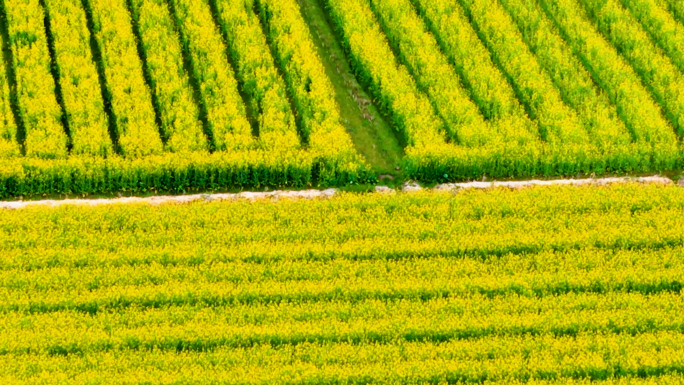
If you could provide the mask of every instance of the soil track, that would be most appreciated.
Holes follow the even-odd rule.
[[[172,203],[180,204],[198,201],[216,201],[245,199],[250,200],[270,199],[277,200],[282,198],[297,199],[331,198],[340,190],[336,189],[321,190],[254,192],[203,194],[175,196],[124,197],[105,199],[75,199],[53,200],[19,201],[0,202],[0,209],[20,209],[35,206],[47,206],[56,207],[64,205],[78,205],[91,206],[115,204],[146,203],[153,205]],[[484,189],[500,187],[515,188],[515,189],[536,186],[544,186],[563,185],[582,186],[589,185],[604,186],[609,184],[634,182],[638,183],[667,185],[675,183],[670,178],[659,176],[651,176],[649,177],[620,177],[575,179],[513,181],[471,182],[442,184],[435,186],[433,190],[454,191],[465,189]],[[423,190],[418,184],[409,182],[401,188],[396,190],[383,186],[376,186],[376,193],[408,192]]]

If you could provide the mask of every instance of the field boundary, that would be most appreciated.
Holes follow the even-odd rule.
[[[146,203],[151,205],[170,204],[182,204],[200,201],[217,201],[246,200],[250,201],[270,199],[276,201],[282,198],[289,199],[323,199],[332,198],[342,190],[335,188],[320,190],[315,189],[301,190],[279,190],[260,192],[243,191],[239,193],[211,193],[173,196],[164,195],[145,197],[124,197],[89,199],[54,199],[30,201],[0,201],[0,210],[22,209],[35,206],[42,206],[57,207],[66,205],[89,206]],[[475,181],[471,182],[439,184],[431,188],[424,188],[417,183],[412,181],[407,182],[402,186],[395,189],[385,186],[376,186],[373,192],[386,194],[395,192],[409,193],[419,191],[458,191],[466,189],[488,189],[501,187],[514,189],[518,189],[539,186],[604,186],[619,183],[630,183],[672,185],[676,182],[667,177],[655,175],[643,177],[617,177],[572,179],[509,181]],[[684,187],[682,183],[678,184]]]
[[[559,186],[563,185],[578,186],[594,185],[601,186],[617,183],[624,183],[633,182],[645,184],[657,184],[666,185],[675,183],[672,179],[663,176],[655,175],[644,177],[613,177],[597,178],[575,179],[539,180],[515,181],[502,181],[482,182],[478,181],[459,183],[448,183],[437,185],[434,189],[441,190],[454,190],[471,188],[482,189],[501,187],[516,188],[523,188],[537,186]]]

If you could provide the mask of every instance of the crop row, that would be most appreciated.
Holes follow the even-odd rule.
[[[419,17],[412,12],[412,7],[410,1],[387,0],[383,1],[366,1],[362,3],[372,8],[389,42],[401,63],[405,65],[414,78],[419,89],[428,96],[437,114],[442,120],[447,133],[452,139],[469,146],[477,146],[487,143],[491,134],[478,108],[461,86],[461,80],[449,64],[447,59],[440,51],[436,41],[424,27]]]
[[[117,2],[106,6],[100,1],[53,0],[44,2],[46,15],[37,0],[19,6],[11,2],[6,5],[10,40],[18,84],[20,109],[27,134],[27,154],[45,158],[66,157],[66,132],[72,137],[74,155],[107,156],[111,154],[110,126],[115,141],[124,156],[133,158],[162,153],[162,138],[171,152],[205,150],[207,146],[189,78],[186,74],[185,54],[199,93],[199,103],[204,110],[208,134],[213,146],[220,150],[249,148],[253,141],[251,129],[246,119],[245,110],[226,56],[226,48],[213,19],[208,3],[171,2],[172,16],[165,2],[143,1]],[[61,127],[61,110],[55,98],[55,89],[50,72],[50,56],[46,37],[51,38],[58,88],[57,92],[64,100],[66,131]],[[261,36],[262,62],[264,55],[273,62],[258,27],[244,32],[241,37]],[[290,121],[290,132],[285,150],[294,147],[298,139]],[[252,82],[268,80],[274,75],[260,72],[252,74]],[[283,90],[278,94],[286,108],[280,107],[281,112],[292,115]],[[16,137],[16,130],[9,125],[2,137],[11,140]],[[41,146],[58,145],[57,149],[33,150],[33,141],[41,142]],[[65,142],[61,145],[51,137],[59,135]],[[109,114],[113,121],[108,123],[105,105],[110,108]],[[73,15],[73,22],[67,23],[66,14]],[[9,112],[9,89],[6,96],[7,108]],[[145,77],[152,86],[152,93],[146,83]],[[44,83],[53,87],[36,87]],[[90,41],[91,30],[96,42]],[[155,120],[161,121],[159,131]],[[53,123],[46,121],[50,115]],[[42,99],[46,102],[33,102]]]
[[[458,4],[451,4],[441,1],[415,1],[416,7],[426,25],[430,29],[450,63],[459,74],[474,101],[478,106],[484,117],[497,123],[489,129],[497,131],[497,141],[505,140],[516,146],[533,145],[533,141],[538,138],[538,127],[527,118],[524,110],[517,100],[515,93],[494,63],[489,52],[479,39],[475,31],[470,24]],[[493,146],[492,139],[484,142],[489,146]]]
[[[671,128],[660,112],[660,108],[643,85],[635,72],[593,26],[583,15],[577,3],[566,1],[553,4],[542,2],[545,11],[556,24],[585,65],[590,70],[616,106],[621,117],[626,123],[636,140],[653,143],[654,150],[652,160],[655,165],[673,164],[676,151],[676,138]]]
[[[492,135],[485,145],[478,149],[468,148],[465,155],[463,149],[452,146],[433,147],[416,151],[415,156],[423,160],[428,159],[425,165],[416,164],[418,170],[409,170],[419,178],[441,179],[445,176],[456,178],[471,177],[483,173],[496,176],[518,175],[525,176],[547,172],[555,166],[549,164],[539,167],[539,163],[545,163],[542,144],[538,142],[539,132],[537,124],[529,119],[519,102],[513,89],[492,59],[491,53],[483,44],[458,2],[440,1],[413,1],[416,10],[436,39],[442,51],[461,78],[470,95],[486,119]]]
[[[407,146],[404,169],[407,176],[419,179],[438,179],[461,178],[486,173],[490,175],[523,174],[516,164],[518,157],[508,155],[503,158],[497,148],[493,150],[480,147],[475,150],[446,145],[443,121],[435,112],[427,96],[421,92],[407,68],[398,61],[371,9],[363,0],[328,0],[325,2],[334,25],[347,52],[354,71],[363,85],[367,86],[381,109],[390,119]],[[498,170],[493,169],[495,163],[499,163]],[[528,149],[522,148],[518,150],[524,153]]]
[[[2,335],[2,344],[6,350],[14,346],[24,351],[31,346],[48,345],[52,342],[67,339],[87,345],[88,339],[78,333],[68,333],[62,329],[70,327],[77,329],[91,328],[96,339],[111,337],[121,343],[123,339],[104,333],[107,325],[123,333],[127,331],[139,333],[154,328],[164,331],[172,320],[186,340],[191,339],[194,331],[204,326],[216,329],[224,328],[226,333],[215,333],[216,340],[226,341],[223,345],[241,346],[260,343],[281,344],[306,342],[307,335],[320,341],[346,340],[342,336],[335,338],[335,330],[347,336],[356,335],[354,339],[358,344],[364,329],[371,331],[366,338],[385,343],[395,337],[416,340],[476,339],[492,335],[550,334],[559,336],[593,332],[641,334],[661,330],[677,331],[684,327],[683,321],[677,318],[677,313],[683,311],[678,292],[671,292],[645,295],[639,293],[609,292],[605,293],[577,293],[539,297],[528,297],[511,294],[493,298],[475,293],[427,299],[418,298],[398,299],[371,298],[348,301],[342,298],[325,301],[312,301],[268,303],[260,302],[214,304],[201,302],[143,307],[144,301],[125,307],[121,306],[103,307],[96,311],[88,312],[77,309],[65,309],[53,312],[30,312],[23,310],[3,313],[3,329],[18,331],[26,320],[31,320],[35,328],[24,333],[35,335],[22,337],[14,332]]]
[[[193,90],[190,84],[190,80],[185,70],[183,53],[178,34],[166,3],[160,0],[131,0],[129,4],[140,41],[149,76],[150,86],[155,96],[156,106],[159,111],[163,138],[166,145],[166,149],[172,152],[193,151],[203,151],[209,148],[200,118],[200,113],[193,97]]]
[[[565,336],[622,334],[635,336],[651,333],[681,332],[684,324],[678,316],[682,309],[678,294],[644,296],[636,294],[559,296],[540,299],[519,298],[515,296],[492,300],[478,296],[420,301],[400,301],[372,300],[357,302],[321,302],[290,304],[210,306],[203,304],[142,309],[135,305],[125,309],[113,307],[94,313],[67,311],[40,314],[10,313],[3,314],[2,327],[6,331],[0,339],[0,350],[5,354],[25,354],[46,353],[62,350],[68,354],[113,350],[185,350],[205,351],[221,347],[238,349],[261,345],[282,346],[312,343],[390,344],[395,341],[445,342],[460,340],[474,341],[496,337],[549,336],[560,338]]]
[[[16,140],[17,132],[17,126],[12,111],[10,99],[10,87],[7,73],[4,65],[0,65],[0,159],[4,159],[13,158],[21,155],[19,146]],[[4,48],[4,37],[0,33],[0,46]]]
[[[253,12],[254,6],[251,2],[242,0],[222,0],[214,1],[220,21],[238,77],[242,84],[243,91],[247,94],[253,113],[258,115],[259,125],[259,137],[267,150],[274,151],[299,147],[299,141],[294,116],[289,103],[286,86],[276,67],[275,63],[258,17]]]
[[[673,13],[676,19],[683,23],[684,23],[684,4],[677,0],[658,0],[660,5],[665,7]]]
[[[260,345],[244,349],[220,349],[204,352],[140,352],[128,350],[68,356],[43,354],[14,356],[6,354],[0,358],[1,376],[25,383],[41,383],[67,377],[70,383],[122,383],[139,382],[172,383],[278,383],[284,381],[295,384],[313,383],[328,384],[344,382],[355,383],[450,383],[467,382],[536,383],[583,383],[604,380],[608,383],[643,383],[681,380],[683,339],[680,333],[661,332],[636,336],[622,335],[595,336],[587,335],[559,338],[549,336],[508,338],[494,337],[476,341],[456,341],[438,344],[422,342],[397,342],[389,345],[369,344],[309,344],[274,348]]]
[[[83,194],[125,192],[132,193],[169,191],[182,193],[230,188],[292,187],[348,185],[352,183],[375,181],[374,176],[365,165],[339,156],[332,157],[324,153],[314,157],[311,151],[293,151],[275,152],[254,150],[255,151],[215,152],[209,155],[199,152],[150,156],[133,160],[120,157],[101,158],[75,157],[58,161],[38,159],[14,159],[0,163],[0,197],[5,198],[46,194]]]
[[[83,3],[85,12],[70,0],[51,0],[48,4],[58,74],[62,84],[68,123],[71,127],[74,153],[88,154],[57,161],[23,158],[3,163],[0,173],[0,197],[47,193],[89,193],[155,189],[184,191],[188,188],[207,188],[247,186],[304,186],[311,183],[342,184],[366,179],[368,174],[340,120],[333,92],[301,17],[285,21],[288,29],[296,26],[302,33],[293,40],[289,36],[282,41],[300,52],[291,61],[285,71],[294,87],[299,87],[300,114],[310,127],[308,133],[309,148],[300,148],[285,85],[274,65],[266,40],[250,3],[245,3],[240,17],[247,17],[249,27],[231,40],[242,45],[227,45],[247,55],[259,50],[258,57],[236,56],[242,81],[256,86],[250,91],[254,100],[261,99],[258,110],[264,147],[256,144],[228,59],[229,55],[212,13],[212,7],[223,10],[217,20],[228,37],[236,26],[223,23],[233,8],[222,3],[193,5],[182,1],[171,3],[150,0],[121,2],[105,6],[95,0]],[[79,135],[80,131],[97,128],[84,123],[98,112],[107,111],[101,123],[106,124],[109,115],[109,130],[123,157],[116,156],[105,147],[95,149],[96,135]],[[2,136],[7,158],[19,155],[19,147],[13,139],[18,136],[12,120],[8,120]],[[72,8],[75,22],[65,26],[61,11]],[[94,99],[79,99],[77,94],[84,89],[93,93]],[[232,150],[206,155],[211,143],[214,148]],[[160,153],[164,150],[171,152],[200,151],[190,155]],[[6,94],[6,109],[11,113],[9,87]],[[303,68],[308,72],[307,79],[297,79]],[[77,108],[87,111],[88,115],[77,115]],[[104,108],[97,103],[97,97],[104,98]],[[110,141],[109,133],[105,133],[103,145]],[[89,29],[93,31],[95,39],[89,42]],[[78,78],[77,73],[87,73],[87,78]],[[94,102],[93,108],[86,108],[86,102]],[[102,89],[95,87],[98,76]],[[213,43],[199,44],[204,39]]]
[[[494,63],[489,50],[484,46],[458,3],[443,1],[430,1],[418,0],[414,2],[417,10],[439,43],[440,47],[460,76],[475,102],[487,119],[502,119],[512,116],[521,118],[525,117],[525,112],[520,105],[513,90],[509,85],[505,77]]]
[[[300,12],[298,3],[294,0],[258,0],[253,2],[255,9],[259,14],[267,36],[271,42],[275,61],[283,73],[299,124],[300,134],[314,156],[317,157],[318,169],[321,175],[334,175],[338,167],[358,170],[363,174],[363,168],[350,138],[341,122],[340,110],[335,98],[335,91],[314,44],[310,31]]]
[[[513,84],[521,101],[526,107],[531,117],[538,121],[542,139],[553,145],[561,145],[566,148],[571,148],[576,145],[582,146],[589,142],[587,134],[582,128],[576,112],[563,103],[561,96],[546,72],[542,69],[533,53],[529,51],[520,33],[498,1],[490,2],[478,0],[461,0],[463,8],[486,45],[507,76]]]
[[[262,5],[251,2],[130,0],[106,4],[98,0],[37,0],[16,5],[9,0],[2,8],[8,16],[3,37],[8,35],[11,63],[8,74],[0,73],[2,124],[0,131],[0,157],[13,160],[3,163],[0,172],[0,197],[48,193],[89,193],[156,189],[180,191],[231,186],[304,186],[313,182],[325,185],[367,180],[369,174],[342,125],[333,90],[296,3],[284,2]],[[261,27],[265,8],[269,7],[269,27]],[[236,75],[245,94],[240,95],[230,62],[236,65]],[[248,115],[259,124],[250,127]],[[246,109],[243,95],[252,108]],[[206,149],[218,152],[208,156]]]
[[[604,93],[596,87],[591,76],[583,66],[580,60],[574,56],[571,49],[558,34],[537,3],[515,0],[501,0],[502,4],[516,23],[519,30],[525,32],[521,35],[539,63],[550,76],[554,84],[559,90],[564,102],[577,111],[583,126],[589,134],[592,143],[595,143],[604,155],[626,158],[630,152],[649,146],[630,146],[632,138],[624,123],[618,115],[615,107]]]
[[[282,154],[273,154],[262,151],[242,151],[238,152],[217,152],[210,155],[200,152],[185,154],[168,154],[131,160],[119,157],[102,158],[76,157],[58,161],[38,159],[19,159],[0,163],[0,196],[4,198],[37,194],[80,194],[122,192],[169,191],[186,192],[194,189],[205,190],[229,187],[290,186],[302,187],[315,183],[326,185],[359,180],[366,176],[355,169],[338,169],[325,180],[315,173],[312,156],[305,152],[293,152]]]
[[[254,140],[252,134],[252,129],[247,119],[245,104],[238,91],[238,85],[231,67],[227,60],[227,50],[220,33],[213,19],[208,1],[204,0],[170,0],[171,8],[179,30],[184,48],[188,54],[193,76],[197,80],[202,105],[206,112],[211,135],[211,140],[215,149],[220,151],[246,149],[254,146]]]
[[[68,138],[62,124],[62,110],[55,96],[55,83],[51,73],[51,62],[44,22],[45,17],[43,9],[38,0],[8,0],[3,2],[3,7],[11,52],[12,64],[16,81],[16,94],[19,118],[22,122],[25,133],[25,151],[27,156],[51,159],[65,158],[67,154],[67,146]]]
[[[478,269],[497,268],[486,265],[453,262],[451,270],[442,257],[435,257],[443,263],[430,263],[411,261],[407,263],[382,263],[348,264],[333,262],[315,264],[318,269],[300,267],[305,261],[288,264],[270,263],[271,268],[245,267],[238,264],[219,264],[214,270],[207,267],[175,267],[153,265],[132,273],[133,267],[117,268],[110,272],[94,269],[84,269],[71,274],[63,269],[50,269],[37,274],[7,272],[3,274],[3,295],[5,299],[0,310],[4,313],[16,311],[32,314],[78,311],[92,314],[135,307],[160,308],[171,306],[195,306],[208,307],[272,305],[286,307],[290,304],[334,303],[338,301],[360,304],[369,301],[405,301],[418,303],[439,301],[446,298],[471,298],[503,300],[510,298],[541,300],[548,297],[559,302],[572,301],[582,296],[602,300],[612,296],[618,298],[624,295],[649,296],[654,302],[656,296],[678,295],[682,288],[682,274],[665,265],[676,266],[671,254],[645,254],[653,258],[665,257],[668,261],[658,266],[607,266],[584,272],[575,267],[575,277],[567,273],[538,272],[521,274],[516,278],[498,278],[493,274],[484,274]],[[338,269],[351,265],[356,277],[325,277],[324,269]],[[400,271],[412,265],[419,267],[438,265],[447,270],[442,274],[430,274],[426,271],[414,272]],[[391,273],[383,274],[368,273],[365,269],[372,270],[388,269]],[[237,265],[237,272],[231,273],[225,270]],[[463,278],[469,267],[472,278]],[[277,274],[279,278],[268,278],[269,274]],[[36,282],[26,281],[30,277],[36,277]],[[130,277],[118,276],[126,272],[130,273]],[[154,268],[162,270],[155,274]],[[621,257],[634,257],[628,254]]]
[[[47,34],[51,37],[64,107],[66,114],[65,124],[68,128],[73,147],[71,153],[106,157],[112,153],[112,142],[108,131],[109,123],[104,107],[97,69],[93,60],[90,45],[90,35],[85,14],[80,0],[44,0],[45,10],[51,29]]]
[[[161,209],[114,207],[93,211],[80,208],[63,209],[56,223],[43,217],[41,209],[15,213],[0,212],[3,248],[50,248],[68,246],[108,250],[106,243],[110,241],[122,245],[136,244],[143,237],[148,247],[179,246],[182,251],[186,242],[200,238],[210,254],[210,245],[226,250],[234,245],[291,244],[294,251],[305,250],[308,245],[317,245],[322,252],[339,247],[353,258],[356,243],[366,246],[375,240],[374,250],[390,253],[394,250],[417,256],[432,249],[452,256],[481,256],[593,247],[602,248],[658,248],[681,245],[682,241],[678,231],[684,227],[680,213],[684,202],[681,190],[671,187],[629,185],[602,189],[599,195],[592,189],[554,188],[542,193],[537,188],[510,195],[504,189],[487,192],[466,192],[453,196],[449,193],[388,196],[363,196],[345,195],[331,202],[288,202],[286,211],[275,205],[262,204],[258,213],[247,203],[219,203],[204,211],[196,206],[165,207]],[[191,240],[185,241],[188,223],[201,224],[201,232],[193,232]],[[258,258],[259,250],[255,249],[247,258]],[[60,236],[45,237],[46,233]],[[30,228],[24,227],[30,219]]]
[[[675,186],[625,184],[605,187],[564,187],[400,194],[343,194],[326,200],[200,202],[184,205],[145,205],[37,207],[0,212],[0,330],[0,376],[6,382],[44,383],[64,377],[66,382],[128,382],[154,373],[199,382],[208,377],[215,382],[277,383],[287,377],[292,383],[379,382],[383,383],[552,381],[675,381],[684,373],[682,319],[684,190]]]
[[[58,277],[52,280],[40,277],[44,283],[28,284],[17,278],[16,282],[9,279],[2,291],[5,298],[1,311],[5,313],[16,311],[34,314],[75,311],[93,314],[134,307],[161,308],[172,306],[233,307],[239,305],[262,305],[285,306],[292,304],[334,303],[338,301],[361,304],[370,300],[385,301],[407,301],[417,303],[438,301],[444,298],[466,297],[489,298],[554,298],[561,303],[563,296],[571,301],[578,296],[600,297],[628,295],[624,293],[654,296],[677,295],[682,288],[682,275],[666,268],[602,269],[609,278],[597,277],[598,273],[584,273],[574,279],[565,274],[526,274],[517,280],[505,279],[498,283],[493,275],[468,279],[453,277],[463,283],[451,283],[439,276],[428,279],[405,273],[395,273],[385,278],[367,275],[363,278],[350,278],[269,280],[260,275],[253,284],[243,283],[246,278],[231,276],[222,271],[220,265],[216,271],[208,271],[200,277],[189,272],[186,280],[181,274],[191,269],[168,268],[168,274],[161,277],[150,272],[134,274],[129,283],[120,277],[114,277],[87,270],[80,272],[84,277],[79,282],[62,285],[74,287],[71,292],[55,288]],[[375,264],[369,268],[399,268],[403,266]],[[219,277],[227,275],[232,281],[222,282]],[[131,269],[115,269],[115,273]],[[336,267],[340,264],[330,263],[329,267]],[[57,269],[56,274],[67,275]],[[256,275],[258,270],[249,271]],[[637,273],[645,276],[637,278]]]
[[[672,61],[674,65],[678,67],[680,71],[684,71],[684,25],[678,23],[674,16],[667,11],[667,7],[662,0],[638,0],[636,1],[622,1],[622,4],[629,9],[634,16],[648,33],[652,39],[668,56]]]
[[[132,29],[131,18],[124,0],[109,1],[95,0],[85,0],[86,12],[91,19],[91,27],[98,46],[96,58],[101,64],[104,77],[107,98],[113,115],[116,139],[122,153],[127,157],[137,157],[160,154],[164,150],[155,119],[156,119],[150,91],[144,79],[142,64],[138,53],[136,39]]]
[[[599,2],[592,0],[581,0],[588,14],[595,23],[597,27],[628,61],[639,75],[654,97],[663,108],[665,114],[679,136],[684,135],[684,96],[681,91],[684,87],[684,75],[656,45],[629,11],[623,8],[619,0],[609,0],[605,2]]]
[[[452,258],[446,255],[408,257],[396,260],[381,258],[360,260],[303,258],[293,252],[290,258],[257,262],[247,259],[230,261],[231,255],[199,256],[195,253],[162,254],[152,246],[145,262],[131,260],[132,249],[122,248],[107,252],[90,252],[90,264],[80,260],[86,249],[74,248],[72,252],[50,253],[41,261],[21,262],[18,258],[39,258],[20,249],[6,251],[7,263],[0,273],[0,283],[9,301],[22,299],[22,293],[27,290],[46,295],[58,302],[87,291],[98,291],[88,294],[95,300],[108,297],[107,289],[111,287],[126,287],[144,292],[150,289],[147,285],[172,284],[181,281],[217,290],[219,282],[226,285],[221,292],[238,301],[262,290],[271,298],[294,299],[308,296],[325,298],[336,290],[339,296],[356,300],[362,299],[366,289],[369,298],[392,296],[392,288],[401,288],[395,298],[437,298],[443,295],[466,295],[470,292],[491,296],[513,293],[528,296],[543,296],[569,293],[623,291],[649,293],[678,290],[680,277],[676,267],[681,265],[676,256],[683,249],[679,246],[653,251],[647,249],[639,251],[584,249],[580,251],[547,252],[500,256],[494,261],[481,261],[470,258]],[[515,276],[493,280],[493,276],[505,274],[508,270],[526,271]],[[188,245],[174,244],[176,248],[188,249]],[[380,280],[393,285],[383,289]],[[242,252],[246,247],[232,246]],[[412,274],[419,274],[420,278],[412,278]],[[276,247],[288,247],[281,243]]]
[[[471,178],[484,173],[495,177],[566,174],[580,172],[626,171],[675,168],[680,161],[677,138],[638,76],[591,24],[576,32],[590,37],[584,48],[566,26],[555,23],[557,4],[504,1],[491,2],[446,0],[437,2],[410,1],[330,0],[325,2],[357,75],[370,89],[407,143],[406,172],[412,177],[431,180]],[[570,23],[588,23],[580,13],[571,17]],[[534,123],[528,120],[515,98],[520,100]],[[575,3],[569,7],[575,13],[582,7]],[[444,143],[443,130],[453,143]],[[662,79],[671,77],[665,66]],[[602,51],[603,58],[595,58],[597,50]]]
[[[45,193],[69,193],[159,189],[182,191],[187,187],[223,186],[306,185],[313,180],[336,184],[373,179],[344,128],[332,85],[296,0],[120,0],[106,4],[99,0],[5,0],[1,6],[8,20],[2,31],[8,38],[8,74],[0,74],[2,122],[0,126],[0,157],[12,159],[0,169],[0,196]],[[495,0],[324,0],[324,4],[356,74],[394,125],[407,147],[402,167],[406,177],[431,181],[492,177],[523,177],[677,169],[682,164],[681,145],[684,82],[680,6],[673,0],[573,0],[549,1]],[[194,153],[189,164],[176,153]],[[208,156],[211,151],[232,153]]]
[[[582,61],[616,106],[619,114],[636,140],[654,144],[653,161],[654,165],[672,164],[676,151],[676,138],[671,128],[660,112],[660,108],[645,89],[636,73],[629,65],[582,14],[578,4],[570,1],[557,2],[553,4],[542,1],[541,5],[569,43],[575,53]]]

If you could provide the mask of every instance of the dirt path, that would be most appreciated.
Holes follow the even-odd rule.
[[[670,178],[659,176],[651,176],[649,177],[616,177],[600,178],[578,179],[539,180],[517,181],[499,182],[495,181],[491,182],[476,182],[454,183],[441,184],[434,188],[438,190],[451,190],[471,188],[483,189],[497,187],[521,188],[535,186],[568,185],[576,186],[591,185],[595,185],[602,186],[615,183],[622,183],[631,182],[660,184],[665,185],[674,183]]]
[[[117,204],[145,203],[155,205],[170,203],[182,204],[198,201],[255,200],[267,199],[276,200],[283,198],[288,199],[302,199],[329,198],[334,196],[340,190],[334,189],[320,190],[254,192],[203,194],[176,196],[130,197],[125,197],[106,199],[74,199],[54,200],[14,201],[0,202],[0,209],[21,209],[34,206],[43,206],[56,207],[64,205],[72,205],[91,206]],[[588,179],[531,180],[527,181],[494,182],[473,182],[442,184],[434,187],[434,190],[449,191],[457,191],[463,189],[484,189],[500,187],[521,188],[536,186],[570,185],[575,186],[593,185],[602,186],[617,183],[634,182],[648,184],[670,185],[674,183],[671,179],[660,176],[653,176],[649,177],[619,177]],[[407,193],[423,190],[417,183],[407,183],[401,188],[396,190],[383,186],[376,186],[376,193],[392,193],[400,191]]]

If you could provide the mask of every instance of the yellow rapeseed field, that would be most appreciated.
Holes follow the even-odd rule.
[[[551,187],[510,190],[381,194],[344,194],[325,200],[238,201],[155,206],[145,204],[91,207],[32,208],[0,212],[0,379],[6,384],[189,384],[516,383],[678,384],[683,380],[682,294],[684,278],[684,189],[627,184],[608,187]]]
[[[1,1],[3,61],[0,82],[0,197],[48,194],[168,191],[375,184],[383,175],[432,183],[490,178],[525,178],[677,171],[683,168],[684,96],[684,9],[677,0],[118,0],[5,0]]]

